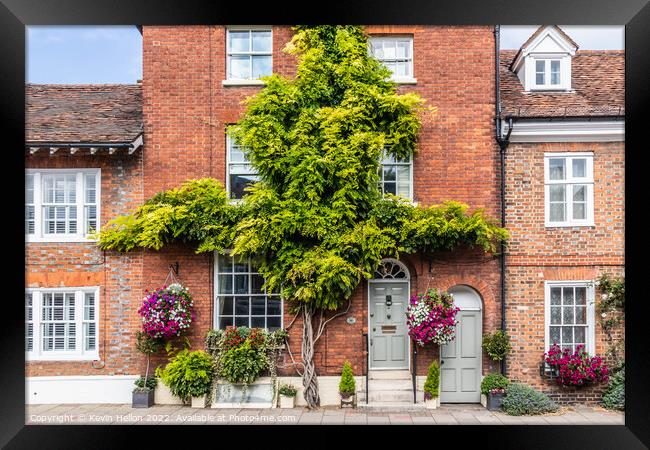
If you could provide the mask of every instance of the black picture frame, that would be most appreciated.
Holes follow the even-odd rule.
[[[134,426],[54,425],[43,426],[25,425],[25,375],[23,333],[24,329],[22,295],[24,288],[24,273],[19,261],[24,258],[23,227],[21,220],[3,220],[6,232],[3,248],[11,251],[2,265],[5,285],[11,288],[3,297],[3,324],[0,328],[2,347],[0,444],[9,448],[117,448],[136,445],[151,448],[162,443],[169,448],[174,437],[181,437],[186,445],[240,445],[251,446],[251,438],[271,446],[310,446],[322,436],[332,445],[364,445],[363,441],[342,439],[340,432],[357,432],[362,439],[393,437],[400,445],[454,446],[486,448],[605,449],[647,448],[650,444],[650,352],[646,335],[648,305],[643,289],[647,237],[645,215],[648,188],[643,183],[646,170],[643,159],[648,151],[645,115],[650,104],[650,6],[647,0],[574,0],[570,2],[558,0],[457,0],[442,5],[426,1],[368,0],[364,1],[314,4],[308,12],[304,3],[268,2],[253,4],[246,2],[115,0],[111,1],[71,0],[3,0],[0,6],[0,27],[3,37],[0,41],[0,84],[3,90],[1,114],[4,127],[2,154],[6,189],[14,195],[5,196],[6,217],[22,217],[24,206],[21,187],[24,164],[24,141],[25,25],[223,24],[355,23],[370,24],[532,24],[625,25],[626,79],[626,286],[628,300],[626,307],[626,375],[627,407],[624,426],[466,426],[458,430],[445,427],[374,427],[371,436],[367,429],[349,426],[330,431],[309,426],[299,427],[254,426],[255,432],[242,434],[242,430],[195,427],[183,433],[177,426],[165,426],[154,429]],[[303,433],[313,434],[316,440],[300,439]]]

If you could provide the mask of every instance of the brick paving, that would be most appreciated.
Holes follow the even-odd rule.
[[[394,425],[410,424],[423,425],[589,425],[624,425],[624,413],[609,411],[599,407],[588,407],[584,406],[564,407],[558,413],[536,416],[509,416],[502,412],[488,411],[480,405],[444,405],[435,410],[418,409],[411,411],[399,411],[363,409],[342,409],[334,407],[328,407],[315,411],[310,411],[305,408],[283,409],[195,409],[188,406],[174,405],[159,405],[146,409],[135,409],[128,405],[84,404],[85,405],[62,404],[58,405],[26,405],[26,424],[33,424],[185,424],[189,425],[206,424],[274,424],[329,425],[333,424]]]

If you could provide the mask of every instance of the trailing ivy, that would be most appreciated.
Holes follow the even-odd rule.
[[[100,232],[100,248],[126,251],[139,247],[158,249],[170,242],[192,243],[198,253],[232,248],[235,255],[260,258],[259,272],[265,277],[266,289],[280,291],[287,304],[302,312],[302,355],[304,394],[309,408],[319,405],[318,386],[313,357],[315,345],[329,319],[322,312],[341,310],[363,278],[369,278],[382,257],[399,257],[399,253],[430,252],[474,245],[492,253],[509,235],[480,210],[470,212],[467,205],[455,202],[423,207],[392,196],[383,197],[378,186],[381,155],[385,152],[399,158],[411,157],[416,150],[417,137],[423,120],[436,112],[414,93],[398,94],[388,70],[368,54],[366,36],[359,26],[301,26],[284,50],[298,59],[297,76],[291,79],[277,74],[265,78],[265,88],[247,100],[247,108],[241,120],[228,131],[243,148],[260,178],[240,203],[230,204],[221,183],[208,179],[188,181],[182,186],[156,195],[131,215],[114,220]]]
[[[600,324],[607,337],[608,347],[606,354],[612,360],[615,367],[621,367],[624,362],[624,337],[616,338],[613,333],[616,326],[623,322],[624,318],[625,296],[625,277],[612,278],[606,273],[601,275],[595,283],[601,294],[597,302],[597,307]]]

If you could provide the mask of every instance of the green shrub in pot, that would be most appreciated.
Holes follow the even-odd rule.
[[[168,386],[172,394],[186,401],[193,397],[200,397],[208,394],[211,390],[214,373],[214,362],[211,356],[204,351],[200,350],[192,352],[186,349],[176,353],[176,356],[161,370],[157,371],[163,383]]]

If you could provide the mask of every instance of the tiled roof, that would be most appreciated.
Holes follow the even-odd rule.
[[[545,117],[624,116],[624,88],[625,84],[624,73],[624,50],[608,50],[604,51],[586,50],[577,51],[572,60],[572,90],[568,92],[526,92],[516,74],[509,69],[510,64],[518,51],[503,49],[500,53],[500,86],[503,117],[510,115],[520,117]]]
[[[44,84],[26,84],[26,142],[83,143],[113,143],[133,141],[143,131],[142,98],[142,87],[136,84],[68,85]]]

